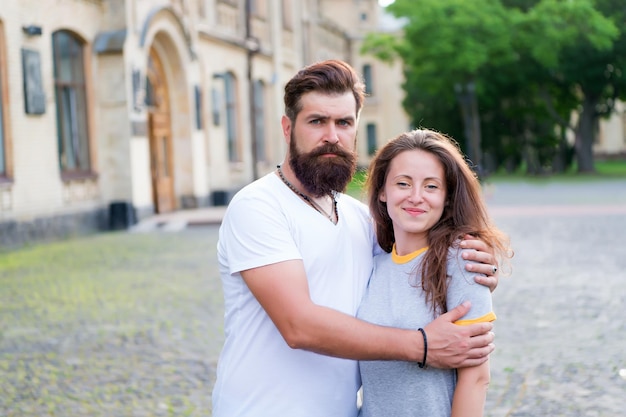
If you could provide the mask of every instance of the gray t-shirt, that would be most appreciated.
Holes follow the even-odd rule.
[[[438,369],[430,367],[419,368],[417,363],[398,361],[360,361],[359,365],[363,386],[363,405],[359,415],[363,417],[418,417],[449,417],[456,381],[456,371]],[[431,306],[427,305],[421,285],[421,274],[418,268],[424,252],[401,257],[386,253],[379,255],[375,258],[375,266],[365,295],[358,310],[357,317],[376,324],[415,330],[428,324],[435,318]],[[468,273],[465,269],[466,260],[461,259],[461,249],[450,248],[447,266],[449,278],[447,297],[448,311],[468,299],[472,304],[472,309],[460,320],[489,321],[494,320],[490,290],[474,281],[474,273]]]

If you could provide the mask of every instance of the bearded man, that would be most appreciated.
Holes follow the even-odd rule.
[[[360,386],[357,360],[400,360],[418,362],[427,356],[428,366],[451,368],[477,365],[485,361],[493,348],[490,322],[461,327],[452,324],[468,311],[464,305],[441,316],[425,328],[429,345],[417,329],[398,329],[378,326],[356,319],[355,315],[372,270],[374,255],[379,252],[367,207],[361,202],[343,193],[356,169],[355,143],[359,116],[364,100],[364,86],[352,67],[341,61],[331,60],[314,64],[299,71],[285,86],[285,115],[281,120],[283,134],[289,146],[284,161],[276,170],[243,188],[230,203],[219,231],[218,255],[225,300],[225,343],[218,362],[217,379],[212,396],[214,417],[271,416],[310,417],[330,416],[353,417],[357,415],[357,392]],[[474,272],[489,275],[476,280],[495,289],[498,277],[491,277],[494,258],[481,241],[467,240],[467,246],[476,249],[474,260],[481,263]]]

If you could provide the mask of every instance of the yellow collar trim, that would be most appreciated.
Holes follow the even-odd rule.
[[[398,255],[396,250],[396,246],[394,242],[391,254],[393,262],[397,264],[402,264],[407,263],[414,259],[423,253],[428,249],[428,246],[424,247],[406,255]]]

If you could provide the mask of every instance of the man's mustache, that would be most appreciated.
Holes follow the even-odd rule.
[[[333,154],[342,157],[347,158],[351,156],[351,154],[342,148],[337,145],[333,144],[326,144],[321,147],[314,150],[308,154],[312,157],[317,157],[322,155]]]

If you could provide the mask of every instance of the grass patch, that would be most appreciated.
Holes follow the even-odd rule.
[[[10,417],[72,416],[76,417],[149,416],[210,416],[210,395],[214,361],[221,346],[223,304],[215,254],[216,232],[200,228],[178,233],[105,233],[60,242],[48,243],[0,254],[0,407],[0,415]]]
[[[511,173],[507,173],[501,170],[488,176],[487,181],[492,182],[529,182],[536,183],[557,182],[578,183],[583,182],[602,181],[618,179],[626,179],[626,160],[613,160],[609,161],[595,161],[596,173],[582,174],[577,172],[577,166],[575,165],[563,173],[547,175],[528,175],[525,171],[525,167],[521,167],[518,171]]]
[[[363,169],[356,170],[356,172],[351,181],[348,185],[346,191],[347,194],[353,197],[361,200],[365,199],[365,184],[367,171]]]
[[[598,171],[599,175],[611,176],[622,177],[626,178],[626,160],[617,160],[613,161],[608,161],[596,162],[595,166]]]

